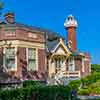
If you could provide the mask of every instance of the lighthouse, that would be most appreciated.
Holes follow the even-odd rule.
[[[67,35],[66,34],[67,38],[67,43],[66,43],[68,47],[68,49],[69,47],[71,51],[76,51],[76,34],[75,30],[77,26],[77,22],[73,16],[71,15],[69,15],[66,19],[64,23],[64,27],[65,27]]]

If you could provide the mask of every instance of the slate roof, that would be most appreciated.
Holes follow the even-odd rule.
[[[52,40],[54,41],[49,41],[47,42],[47,46],[49,51],[52,51],[59,42],[58,40]]]
[[[39,27],[34,26],[30,26],[20,23],[16,23],[16,22],[12,24],[6,23],[5,21],[1,21],[3,22],[0,22],[0,25],[3,25],[7,27],[12,27],[25,28],[29,30],[30,31],[34,31],[35,30],[41,32],[39,33],[44,33],[45,35],[46,41],[46,45],[49,51],[51,51],[53,48],[54,50],[54,47],[58,44],[59,40],[58,42],[59,38],[61,38],[65,39],[57,33],[49,30],[47,29],[46,29]]]
[[[1,21],[3,22],[0,22],[0,25],[3,25],[7,27],[12,27],[25,28],[30,30],[30,31],[34,30],[48,34],[52,34],[53,36],[53,34],[57,34],[57,33],[47,29],[39,27],[26,25],[21,23],[16,23],[18,22],[12,23],[14,24],[6,23],[5,21]]]

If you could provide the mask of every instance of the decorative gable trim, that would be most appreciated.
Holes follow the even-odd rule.
[[[51,52],[52,53],[56,52],[57,48],[60,46],[64,47],[62,48],[67,52],[65,53],[71,54],[71,53],[67,47],[67,45],[66,47],[62,39],[60,37],[60,41],[59,42]]]

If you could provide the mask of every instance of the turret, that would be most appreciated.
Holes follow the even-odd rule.
[[[67,36],[66,34],[67,38],[67,45],[72,51],[76,51],[76,34],[75,30],[77,26],[77,22],[72,15],[69,15],[65,21],[64,24],[64,26],[66,30]]]

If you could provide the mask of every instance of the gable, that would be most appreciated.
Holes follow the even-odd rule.
[[[65,55],[67,53],[65,49],[64,50],[63,46],[59,45],[60,46],[56,49],[55,53],[58,54],[64,54]]]

